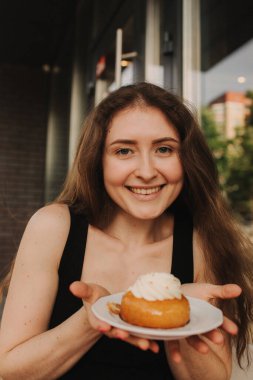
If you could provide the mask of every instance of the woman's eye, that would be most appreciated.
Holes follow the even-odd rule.
[[[120,148],[122,149],[118,149],[116,153],[118,155],[126,156],[130,154],[131,152],[132,151],[128,148]]]
[[[157,149],[158,152],[163,154],[170,153],[174,150],[170,147],[164,146],[160,147]]]

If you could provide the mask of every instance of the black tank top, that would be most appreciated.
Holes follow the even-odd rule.
[[[66,373],[59,378],[63,380],[119,380],[165,380],[174,379],[167,362],[163,341],[158,341],[160,349],[158,354],[155,354],[150,351],[143,351],[125,342],[116,339],[112,339],[102,336],[86,354]],[[67,319],[82,307],[82,301],[71,294],[69,290],[69,285],[73,282],[80,279],[81,275],[87,237],[88,224],[85,216],[74,214],[70,209],[71,221],[71,225],[67,241],[64,249],[59,268],[59,282],[58,291],[51,318],[49,328],[53,328]],[[192,234],[193,228],[191,218],[185,214],[176,214],[174,222],[172,268],[171,273],[180,279],[182,283],[189,283],[193,282],[193,263]]]

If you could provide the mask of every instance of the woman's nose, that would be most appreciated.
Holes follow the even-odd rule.
[[[135,172],[136,176],[143,179],[145,181],[149,181],[155,177],[156,177],[157,173],[157,170],[152,159],[149,157],[143,157],[139,159],[138,162]]]

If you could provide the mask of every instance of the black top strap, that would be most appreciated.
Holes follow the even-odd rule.
[[[58,272],[59,274],[59,280],[58,291],[50,323],[50,328],[56,326],[73,314],[73,310],[78,310],[82,305],[82,301],[71,294],[69,290],[69,287],[71,283],[81,278],[87,236],[88,228],[88,223],[86,219],[83,215],[74,214],[70,207],[70,210],[71,223],[68,237],[61,260]]]
[[[186,213],[176,213],[174,217],[174,225],[173,242],[172,265],[171,273],[180,279],[181,283],[192,283],[194,278],[193,255],[193,224],[192,219],[190,215]]]

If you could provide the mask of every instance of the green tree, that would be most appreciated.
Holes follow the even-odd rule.
[[[232,156],[230,167],[230,173],[225,186],[227,195],[233,209],[241,215],[245,220],[253,220],[253,125],[247,125],[237,128],[234,143],[237,148],[237,153]]]
[[[247,117],[246,115],[245,123],[246,121],[246,125],[251,125],[252,127],[253,123],[253,91],[248,90],[245,95],[248,100],[249,100],[248,111],[249,111]]]
[[[229,141],[225,138],[223,134],[218,128],[215,122],[214,117],[212,112],[209,108],[205,107],[206,108],[202,108],[201,117],[201,124],[203,132],[207,140],[209,146],[213,154],[218,170],[220,183],[222,190],[225,190],[226,182],[229,175],[229,156],[228,152],[229,146]]]
[[[207,140],[208,144],[212,151],[215,159],[218,170],[221,188],[228,200],[233,210],[245,220],[253,220],[253,101],[249,106],[249,112],[245,121],[245,125],[237,128],[234,139],[227,139],[224,135],[221,129],[217,127],[211,110],[203,107],[201,116],[202,128]],[[253,92],[247,92],[247,97],[253,100]]]

